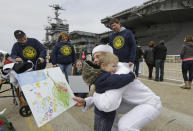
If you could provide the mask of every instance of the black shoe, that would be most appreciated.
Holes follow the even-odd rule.
[[[158,82],[160,80],[157,79],[153,80]]]

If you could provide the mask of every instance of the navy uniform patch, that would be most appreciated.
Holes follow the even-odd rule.
[[[37,54],[37,51],[35,50],[36,49],[30,46],[28,46],[24,48],[23,53],[24,58],[31,59],[32,59],[36,58]]]
[[[122,36],[116,36],[113,41],[113,46],[115,49],[119,49],[123,47],[125,43],[124,37]]]
[[[68,55],[66,56],[71,55],[72,51],[71,47],[67,45],[65,45],[61,47],[60,52],[64,55]]]

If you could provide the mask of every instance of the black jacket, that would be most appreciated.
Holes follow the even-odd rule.
[[[149,47],[145,50],[144,54],[144,58],[146,63],[149,64],[153,64],[154,66],[154,48],[153,47]]]
[[[181,51],[180,55],[181,59],[184,59],[193,57],[193,42],[188,42],[184,44]]]
[[[141,46],[137,46],[136,50],[136,54],[135,61],[140,61],[141,62],[142,61],[142,57],[144,54],[142,49]]]
[[[165,45],[163,44],[165,43],[162,43],[158,44],[158,45],[154,47],[154,57],[155,61],[156,59],[160,59],[165,60],[166,59],[167,49]]]

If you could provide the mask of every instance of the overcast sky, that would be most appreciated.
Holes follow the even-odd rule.
[[[32,37],[37,39],[42,42],[45,37],[45,33],[44,26],[48,25],[47,16],[54,17],[54,11],[48,5],[55,4],[60,4],[66,11],[60,11],[62,19],[66,19],[69,26],[69,32],[76,30],[91,32],[96,33],[101,33],[106,31],[110,31],[99,21],[102,19],[129,8],[143,4],[144,2],[149,0],[0,0],[0,50],[3,50],[9,52],[11,51],[12,46],[16,41],[13,34],[14,30],[20,29],[24,31],[28,37]]]

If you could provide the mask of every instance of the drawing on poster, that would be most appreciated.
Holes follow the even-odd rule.
[[[17,78],[23,92],[28,104],[29,105],[35,120],[39,128],[45,124],[59,115],[68,109],[75,105],[76,102],[71,99],[75,96],[74,95],[68,83],[65,78],[64,74],[62,72],[59,67],[55,67],[57,68],[50,68],[42,70],[23,73],[21,74],[17,74]]]

